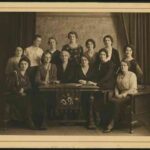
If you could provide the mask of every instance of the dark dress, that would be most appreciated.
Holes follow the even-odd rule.
[[[63,67],[63,65],[61,64],[57,66],[57,76],[58,80],[62,83],[71,83],[75,82],[75,69],[76,67],[70,62],[68,62],[67,66],[64,72]]]
[[[19,114],[17,115],[21,116],[21,119],[23,116],[23,120],[27,122],[28,123],[30,122],[32,125],[31,113],[32,113],[30,97],[31,86],[29,78],[27,74],[27,72],[23,77],[20,72],[16,70],[9,76],[6,85],[7,83],[7,89],[10,93],[10,98],[8,98],[8,104],[15,107],[17,111],[18,110],[19,110]],[[24,90],[25,95],[21,95],[19,92],[22,87]]]
[[[120,61],[119,54],[118,50],[114,48],[112,48],[112,55],[110,61],[112,61],[114,63],[115,67],[115,71],[117,72],[120,65]],[[106,49],[104,48],[103,48],[99,50],[99,52],[103,49]],[[99,60],[99,58],[96,59]],[[97,57],[99,57],[98,55]],[[100,53],[98,53],[98,54],[99,54]]]
[[[96,78],[95,73],[92,67],[89,67],[89,68],[86,74],[83,73],[81,66],[78,66],[76,69],[76,82],[78,82],[80,80],[93,81],[95,81],[95,76]]]
[[[142,83],[143,73],[140,67],[136,61],[137,60],[133,59],[127,62],[131,63],[130,64],[129,71],[131,71],[135,73],[137,77],[138,83]],[[124,59],[123,58],[123,60],[124,60]]]
[[[108,61],[104,63],[100,62],[99,63],[96,67],[97,69],[97,74],[96,72],[97,78],[96,77],[97,82],[98,86],[99,86],[105,89],[112,89],[114,88],[115,80],[115,66],[113,62],[112,61]]]
[[[67,50],[70,54],[71,55],[70,60],[71,61],[73,65],[80,64],[81,58],[83,54],[83,47],[80,45],[79,44],[77,48],[71,48],[69,44],[67,44],[63,46],[62,51],[65,50]]]
[[[51,63],[55,64],[56,65],[60,64],[61,63],[60,54],[61,52],[58,50],[54,51],[56,52],[51,53],[52,52],[48,49],[45,51],[48,51],[52,54],[52,58]]]

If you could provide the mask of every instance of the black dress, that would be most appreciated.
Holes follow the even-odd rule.
[[[112,55],[110,61],[112,61],[114,63],[115,67],[115,68],[116,73],[120,65],[120,60],[118,50],[114,48],[112,48]],[[103,48],[99,50],[98,55],[100,51],[106,48]],[[99,56],[97,56],[97,60],[99,60],[99,57],[98,59]]]
[[[70,54],[71,55],[70,60],[71,61],[73,65],[80,64],[81,58],[83,54],[83,47],[80,45],[79,44],[77,48],[71,48],[69,44],[67,44],[63,46],[62,51],[65,50],[67,50]]]
[[[61,62],[60,53],[62,53],[58,50],[54,51],[56,52],[51,53],[52,52],[48,49],[45,51],[48,51],[52,54],[51,64],[52,63],[56,65],[60,64]]]
[[[105,89],[112,89],[114,88],[115,80],[115,66],[113,62],[112,61],[108,61],[104,63],[100,62],[99,63],[96,67],[97,73],[96,72],[97,78],[97,82],[98,86],[99,86]]]
[[[70,62],[69,61],[65,70],[63,70],[63,65],[61,64],[57,65],[57,79],[62,83],[71,83],[75,82],[75,66],[71,64],[73,63]]]

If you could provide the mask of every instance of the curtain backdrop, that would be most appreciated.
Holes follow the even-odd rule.
[[[32,42],[33,35],[35,34],[35,13],[26,13],[28,12],[22,13],[23,12],[17,13],[19,12],[15,13],[10,12],[5,13],[1,12],[0,15],[0,42],[0,70],[1,68],[0,75],[0,82],[1,86],[0,87],[0,91],[1,91],[4,79],[4,72],[5,68],[8,58],[12,56],[14,52],[16,46],[20,46],[24,48],[30,45]]]
[[[127,43],[132,44],[133,44],[135,48],[134,55],[134,56],[141,67],[143,71],[144,75],[144,79],[143,79],[144,84],[150,84],[150,13],[123,13],[125,14],[121,14],[122,22],[123,23],[126,36]]]

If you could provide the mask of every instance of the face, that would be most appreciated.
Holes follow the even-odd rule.
[[[127,47],[125,51],[125,55],[128,56],[132,56],[132,52],[133,53],[131,48],[129,47]]]
[[[17,47],[15,53],[15,54],[17,57],[21,57],[21,56],[23,53],[23,49],[21,47]]]
[[[123,72],[127,72],[128,71],[128,67],[127,63],[123,62],[121,62],[121,71]]]
[[[112,44],[112,43],[111,39],[107,37],[107,39],[106,37],[104,42],[105,46],[111,46]]]
[[[64,51],[61,53],[61,59],[63,62],[67,62],[69,58],[70,57],[68,52]]]
[[[24,61],[21,61],[20,66],[20,70],[22,71],[26,71],[29,65],[28,62]]]
[[[44,57],[44,63],[50,63],[51,59],[51,54],[47,53]]]
[[[90,49],[94,49],[94,45],[90,40],[87,44],[87,48]]]
[[[99,57],[101,61],[105,61],[107,57],[105,52],[101,51],[103,52],[100,52]]]
[[[50,48],[56,48],[56,40],[54,39],[50,39],[49,44]]]
[[[39,47],[42,41],[43,40],[39,37],[37,37],[34,41],[34,43],[33,41],[34,46]]]
[[[82,57],[81,60],[81,65],[83,66],[87,66],[89,63],[88,59],[86,57]]]
[[[70,42],[76,42],[76,38],[77,39],[75,34],[70,34],[69,37]]]

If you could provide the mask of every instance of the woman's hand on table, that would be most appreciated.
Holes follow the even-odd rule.
[[[90,85],[96,86],[97,84],[97,83],[90,81],[88,81],[87,84]]]
[[[88,82],[85,80],[79,80],[78,82],[81,84],[86,84]]]
[[[59,84],[61,82],[58,80],[53,81],[54,84]]]

